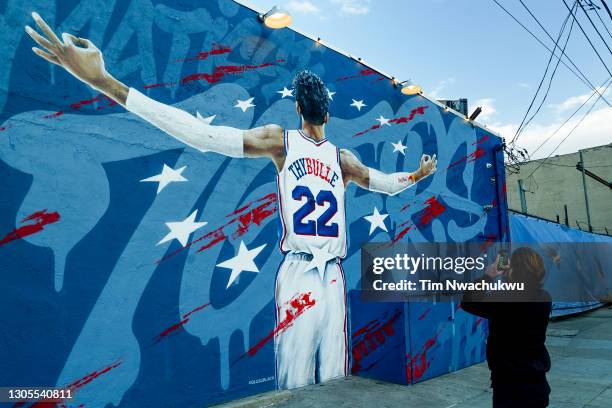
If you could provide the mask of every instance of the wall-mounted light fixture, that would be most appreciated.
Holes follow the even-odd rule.
[[[482,112],[482,108],[481,107],[477,107],[474,111],[470,116],[469,119],[470,121],[474,121],[480,114]]]
[[[283,9],[278,6],[274,6],[271,10],[264,14],[259,14],[259,20],[263,22],[268,28],[275,29],[284,28],[289,26],[292,22],[292,18],[289,12]]]
[[[422,92],[422,88],[408,80],[409,81],[405,81],[401,82],[402,87],[400,92],[406,95],[410,95],[421,94]]]

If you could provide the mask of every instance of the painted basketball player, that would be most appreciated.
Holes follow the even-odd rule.
[[[64,68],[77,78],[116,101],[130,111],[182,142],[203,152],[210,151],[232,157],[268,157],[278,170],[278,200],[283,231],[279,246],[286,255],[276,277],[275,297],[277,308],[277,321],[292,313],[297,294],[309,293],[308,299],[297,299],[298,302],[317,302],[314,306],[294,320],[291,330],[282,331],[275,339],[278,388],[293,388],[347,374],[346,298],[344,276],[340,261],[346,255],[346,236],[344,192],[348,183],[353,182],[362,188],[391,195],[397,194],[436,170],[436,156],[423,155],[417,171],[386,174],[366,166],[350,151],[336,147],[325,138],[325,125],[329,119],[329,99],[326,87],[319,77],[308,71],[298,72],[293,81],[297,112],[301,119],[301,130],[288,130],[274,124],[246,130],[208,124],[186,112],[153,100],[113,78],[106,69],[101,52],[91,41],[63,33],[61,41],[37,13],[32,15],[43,35],[26,25],[26,32],[44,49],[32,48],[35,53],[50,62]]]

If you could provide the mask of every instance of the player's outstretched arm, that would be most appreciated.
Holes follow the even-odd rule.
[[[62,67],[80,80],[116,101],[130,111],[184,143],[201,151],[212,151],[232,157],[271,157],[278,168],[284,152],[282,130],[279,126],[271,125],[249,130],[243,130],[225,126],[212,126],[184,111],[156,101],[129,87],[117,80],[107,72],[101,51],[90,40],[79,38],[67,33],[62,33],[62,41],[36,12],[31,15],[43,34],[43,36],[29,26],[24,27],[26,31],[42,49],[33,46],[34,53],[50,62]]]
[[[366,167],[353,153],[343,148],[340,152],[341,167],[345,183],[354,182],[361,187],[368,190],[392,195],[397,194],[413,185],[420,180],[428,176],[436,171],[437,161],[435,153],[432,158],[428,155],[423,155],[420,162],[420,167],[414,172],[399,172],[388,174],[382,172],[375,169]]]

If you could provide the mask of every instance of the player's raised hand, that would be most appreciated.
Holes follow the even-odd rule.
[[[437,169],[437,161],[436,154],[430,157],[429,155],[424,154],[420,161],[420,170],[422,177],[426,177],[429,175],[434,173]]]
[[[34,53],[50,62],[60,66],[64,68],[77,78],[93,87],[98,89],[104,81],[108,75],[101,52],[90,40],[79,38],[67,33],[62,33],[62,40],[59,39],[45,21],[36,13],[36,12],[32,12],[32,16],[35,22],[43,34],[42,35],[29,26],[24,27],[27,33],[42,49],[34,47],[32,49]]]

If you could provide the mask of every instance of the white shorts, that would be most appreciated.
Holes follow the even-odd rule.
[[[348,370],[346,296],[344,275],[339,258],[327,261],[323,281],[317,269],[305,270],[312,256],[308,254],[298,253],[288,253],[279,269],[276,279],[276,288],[275,297],[277,306],[275,345],[277,379],[279,388],[288,389],[307,385],[346,375]]]

